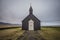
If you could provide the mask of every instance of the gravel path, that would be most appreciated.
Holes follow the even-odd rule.
[[[45,40],[40,34],[38,31],[26,31],[23,33],[24,34],[17,38],[19,39],[16,40]]]

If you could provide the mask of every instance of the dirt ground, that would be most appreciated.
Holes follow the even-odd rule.
[[[23,33],[24,34],[20,36],[17,40],[46,40],[40,35],[40,31],[34,31],[30,30],[32,31],[26,31]]]

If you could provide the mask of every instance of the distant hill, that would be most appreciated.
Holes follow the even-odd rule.
[[[0,22],[0,28],[5,28],[10,27],[8,28],[13,27],[21,27],[21,24],[12,24],[10,23]]]
[[[20,24],[14,24],[2,22],[0,22],[0,24],[7,25],[22,25]]]
[[[10,23],[0,22],[0,24],[10,25]]]

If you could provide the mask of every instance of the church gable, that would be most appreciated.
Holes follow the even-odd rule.
[[[37,19],[32,13],[32,15],[28,15],[23,21],[23,22],[26,21],[30,20],[31,19],[35,21],[39,21],[38,17]]]

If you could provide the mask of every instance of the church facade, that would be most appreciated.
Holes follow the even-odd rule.
[[[29,14],[22,22],[22,30],[40,30],[41,28],[40,24],[40,20],[33,15],[33,10],[31,5],[29,9]]]

